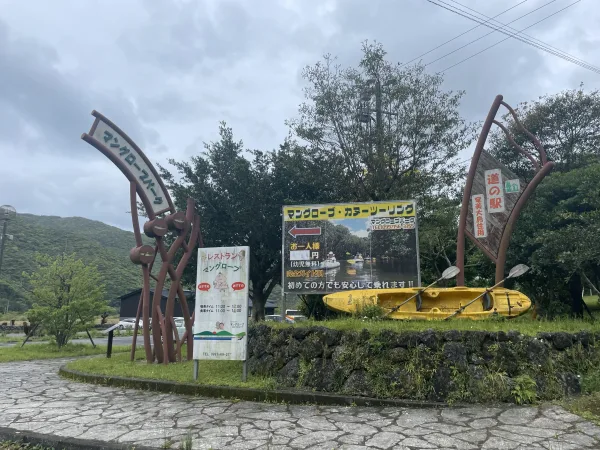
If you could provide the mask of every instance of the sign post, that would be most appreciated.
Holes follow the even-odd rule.
[[[247,336],[248,331],[249,251],[249,247],[218,247],[216,248],[199,248],[198,254],[195,315],[193,343],[194,379],[198,378],[199,360],[244,360],[242,379],[246,382]]]
[[[283,206],[282,267],[283,300],[287,294],[324,294],[346,290],[415,287],[420,286],[419,258],[416,202],[412,200],[379,202],[315,205]]]
[[[202,246],[199,224],[199,217],[195,212],[195,201],[188,197],[185,210],[177,212],[166,187],[155,169],[142,150],[120,128],[99,112],[93,111],[95,119],[89,132],[80,137],[101,152],[117,166],[130,182],[129,190],[132,222],[136,246],[130,250],[130,260],[142,268],[143,284],[138,306],[130,359],[134,362],[139,322],[140,318],[147,363],[156,361],[166,365],[181,358],[181,350],[184,343],[173,330],[173,314],[177,297],[181,304],[187,337],[187,360],[192,359],[192,323],[181,281],[182,274],[196,246]],[[143,225],[143,232],[147,237],[155,239],[155,246],[144,244],[139,222],[138,197],[142,204],[148,219]],[[160,306],[163,288],[168,276],[171,281],[166,305],[163,312]],[[153,299],[150,299],[150,278],[156,281]],[[157,275],[151,274],[156,261],[159,268]],[[162,239],[171,231],[171,240]],[[158,326],[150,328],[150,321]],[[180,261],[175,265],[174,260]],[[171,245],[167,248],[169,240]]]
[[[554,167],[553,161],[548,161],[546,152],[538,138],[525,128],[512,108],[498,95],[493,102],[478,139],[465,184],[459,221],[456,258],[458,267],[461,271],[457,278],[457,285],[464,286],[465,242],[465,235],[496,265],[495,282],[500,283],[505,279],[504,272],[509,243],[517,220],[522,209],[535,190],[537,186]],[[528,183],[522,183],[519,177],[483,149],[493,123],[502,130],[515,152],[528,159],[535,174]],[[509,112],[517,128],[529,138],[535,149],[533,153],[517,144],[507,128],[495,118],[500,106],[504,106]]]

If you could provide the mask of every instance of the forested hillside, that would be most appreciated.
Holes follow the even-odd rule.
[[[63,218],[52,216],[39,216],[28,214],[20,214],[9,223],[7,233],[14,236],[12,240],[7,240],[0,276],[0,310],[4,312],[8,300],[10,310],[23,310],[28,308],[27,283],[22,275],[24,271],[30,273],[36,270],[35,253],[40,253],[56,256],[63,252],[74,253],[87,264],[91,263],[96,264],[106,286],[107,296],[111,302],[117,297],[141,286],[141,270],[129,261],[129,251],[134,245],[133,233],[100,222],[78,217]]]

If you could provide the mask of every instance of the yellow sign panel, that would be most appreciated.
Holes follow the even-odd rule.
[[[348,203],[342,204],[320,205],[311,205],[305,206],[297,205],[284,207],[284,221],[302,221],[319,220],[352,219],[374,217],[415,217],[416,211],[414,201],[401,201],[397,202]]]

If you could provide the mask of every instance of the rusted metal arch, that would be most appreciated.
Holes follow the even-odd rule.
[[[457,267],[461,270],[457,278],[457,285],[464,285],[465,238],[469,237],[496,265],[495,282],[498,283],[504,279],[506,257],[508,248],[515,224],[523,207],[531,196],[541,181],[550,173],[554,166],[553,162],[547,160],[547,154],[538,138],[524,127],[513,108],[503,101],[503,95],[497,95],[485,120],[474,151],[466,181],[460,212],[457,242]],[[509,216],[503,230],[497,256],[492,255],[473,235],[466,227],[466,222],[470,198],[477,167],[491,128],[493,123],[500,127],[513,147],[521,154],[529,159],[534,169],[535,175],[518,199]],[[530,153],[516,143],[505,126],[494,118],[502,104],[506,107],[517,125],[532,141],[539,154],[540,162]]]
[[[93,111],[94,122],[89,133],[84,133],[80,138],[101,152],[117,166],[130,182],[130,197],[131,213],[136,245],[130,252],[131,261],[142,266],[143,285],[139,300],[132,342],[131,360],[135,359],[136,344],[140,317],[144,320],[142,330],[146,360],[150,363],[155,361],[167,364],[181,359],[181,350],[183,339],[187,340],[187,359],[191,359],[193,354],[193,314],[191,318],[181,281],[183,271],[197,245],[202,245],[199,216],[195,212],[195,201],[188,199],[185,213],[176,211],[165,185],[155,169],[143,152],[127,134],[111,121],[97,111]],[[124,139],[136,152],[144,162],[160,187],[168,206],[158,211],[154,211],[152,204],[139,180],[126,164],[93,136],[100,122],[104,122]],[[154,248],[143,244],[139,223],[137,200],[138,195],[143,204],[149,219],[144,225],[144,233],[155,240]],[[175,295],[180,299],[186,331],[180,338],[175,327],[173,315]],[[159,306],[167,274],[172,282],[164,314]],[[174,242],[167,250],[163,238],[168,229],[178,234]],[[150,312],[150,277],[157,283],[153,300],[154,307]],[[158,276],[152,275],[152,268],[159,253],[162,263]],[[176,268],[173,267],[173,261],[180,248],[184,253]],[[152,337],[151,341],[149,321],[151,315],[153,319]],[[184,241],[189,232],[189,240]],[[177,333],[173,342],[173,332]],[[159,216],[167,214],[164,218]]]

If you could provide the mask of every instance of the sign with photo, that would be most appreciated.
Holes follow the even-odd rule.
[[[285,293],[300,294],[323,294],[346,290],[413,287],[420,286],[417,216],[415,200],[401,201],[315,205],[283,206],[283,289]]]
[[[249,261],[249,247],[219,247],[215,248],[199,248],[198,255],[196,293],[193,358],[197,360],[246,360],[247,348]]]

